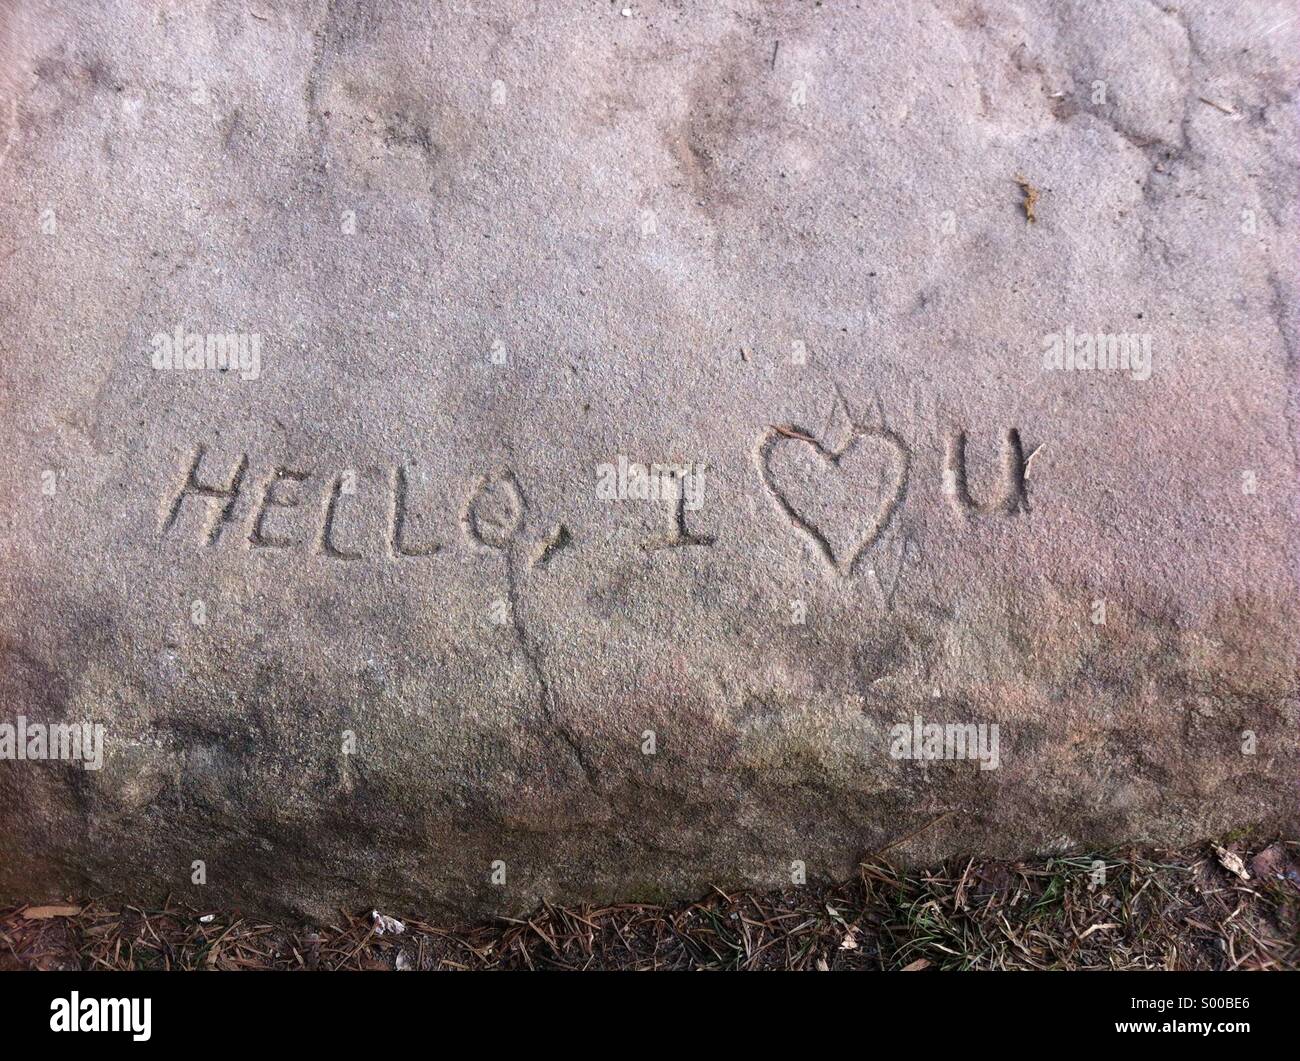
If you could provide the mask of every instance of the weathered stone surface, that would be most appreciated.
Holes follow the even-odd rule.
[[[102,769],[61,761],[0,760],[0,892],[12,898],[93,889],[322,914],[339,905],[507,910],[550,899],[657,896],[847,870],[880,846],[911,860],[1135,840],[1181,842],[1244,824],[1297,825],[1296,87],[1299,25],[1287,3],[998,3],[612,5],[251,3],[15,3],[0,16],[0,724],[103,724]],[[904,759],[894,725],[997,725],[998,761]],[[707,465],[689,500],[607,500],[620,460]],[[231,371],[156,368],[176,332],[242,334],[246,362]],[[1135,335],[1126,370],[1046,367],[1065,337]]]

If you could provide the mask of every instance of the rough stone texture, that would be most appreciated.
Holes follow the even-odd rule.
[[[213,2],[123,3],[13,3],[0,17],[0,721],[104,723],[105,763],[0,761],[0,894],[25,897],[91,889],[321,914],[339,906],[507,911],[548,899],[664,897],[718,885],[787,883],[792,862],[837,875],[878,847],[913,860],[1137,840],[1183,842],[1244,824],[1297,825],[1297,112],[1298,23],[1291,4],[1114,2],[662,5]],[[627,460],[707,463],[702,507],[597,498],[596,466]],[[152,336],[176,330],[259,334],[261,374],[154,370]],[[999,725],[1000,766],[893,758],[890,727],[912,720]],[[1153,372],[1045,370],[1044,337],[1065,331],[1150,335]],[[178,494],[197,459],[196,483],[217,489],[241,474],[235,500]]]

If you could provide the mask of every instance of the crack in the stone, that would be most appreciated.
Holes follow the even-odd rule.
[[[1290,319],[1289,290],[1278,274],[1277,267],[1269,269],[1267,280],[1270,291],[1268,311],[1277,329],[1283,345],[1283,361],[1286,367],[1286,378],[1293,383],[1300,377],[1300,352],[1297,348],[1299,338]],[[1300,397],[1293,388],[1282,405],[1283,417],[1287,424],[1291,440],[1293,460],[1300,467],[1300,410],[1296,409],[1300,401]]]
[[[557,718],[553,691],[546,675],[541,650],[529,635],[521,611],[522,595],[519,588],[515,558],[511,552],[506,551],[506,565],[511,625],[520,648],[539,687],[539,707],[542,719],[547,726],[556,733],[568,748],[591,788],[598,792],[596,773],[569,727]]]
[[[319,101],[321,83],[327,42],[336,18],[335,0],[327,0],[319,29],[312,31],[311,58],[303,88],[303,96],[308,126],[312,135],[312,145],[316,154],[315,170],[322,177],[328,172],[325,122]]]

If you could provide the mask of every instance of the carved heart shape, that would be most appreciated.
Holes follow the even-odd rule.
[[[911,456],[909,448],[896,434],[883,428],[855,428],[843,445],[832,451],[802,428],[772,428],[763,436],[758,453],[762,481],[793,526],[809,538],[832,570],[844,578],[852,574],[859,559],[877,542],[906,495]]]

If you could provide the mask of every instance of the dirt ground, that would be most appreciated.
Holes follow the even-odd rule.
[[[862,863],[857,878],[761,894],[712,892],[695,902],[667,905],[627,904],[567,909],[544,905],[530,917],[457,926],[429,924],[394,911],[343,912],[330,928],[257,922],[232,912],[191,910],[169,901],[152,911],[97,900],[5,908],[0,914],[0,969],[322,969],[425,970],[504,969],[890,969],[1106,969],[1267,970],[1300,968],[1300,841],[1237,841],[1180,852],[1138,850],[1010,862],[972,860],[905,874],[883,859]]]

